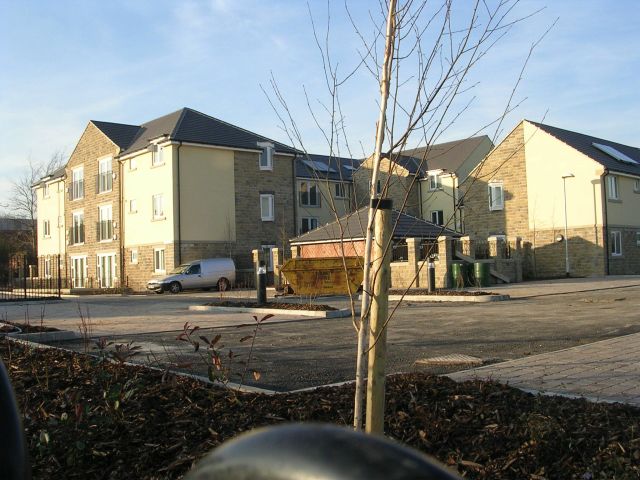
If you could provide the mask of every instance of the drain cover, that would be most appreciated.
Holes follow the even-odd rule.
[[[462,354],[450,354],[448,355],[439,356],[415,360],[415,364],[423,366],[451,366],[456,365],[475,366],[479,366],[483,364],[483,360],[480,358]]]

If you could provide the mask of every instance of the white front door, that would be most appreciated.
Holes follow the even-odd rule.
[[[82,257],[71,257],[71,265],[72,287],[75,288],[86,288],[87,268],[87,262],[86,255]]]
[[[115,254],[112,253],[108,254],[97,254],[97,276],[99,280],[99,284],[100,288],[113,288],[115,285],[116,271]]]

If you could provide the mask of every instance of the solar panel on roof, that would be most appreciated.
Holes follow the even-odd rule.
[[[343,168],[354,171],[358,169],[358,167],[357,166],[349,165],[343,165]]]
[[[338,173],[336,170],[326,164],[309,160],[302,160],[302,161],[305,165],[313,170],[326,173]]]
[[[634,164],[636,165],[640,164],[637,160],[635,160],[611,146],[593,142],[592,143],[593,146],[618,161],[629,164]]]

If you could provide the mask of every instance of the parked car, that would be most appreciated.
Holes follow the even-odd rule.
[[[151,279],[147,284],[147,289],[159,293],[166,291],[176,294],[183,290],[190,289],[205,289],[216,287],[222,291],[229,289],[234,285],[236,276],[236,269],[233,260],[229,258],[212,258],[197,260],[179,266],[168,275],[164,277]]]

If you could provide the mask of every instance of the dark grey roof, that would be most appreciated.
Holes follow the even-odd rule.
[[[132,142],[123,153],[128,154],[146,148],[150,140],[166,135],[168,139],[179,141],[236,148],[259,150],[257,142],[273,142],[276,152],[287,153],[296,153],[295,149],[283,144],[220,120],[189,108],[184,108],[177,111],[150,121],[140,126]]]
[[[0,230],[5,232],[10,231],[27,231],[32,229],[33,225],[35,225],[35,220],[28,219],[24,218],[18,218],[0,217]]]
[[[56,179],[63,178],[65,175],[65,166],[63,166],[54,171],[54,172],[43,177],[33,184],[32,187],[35,187],[45,183]]]
[[[596,143],[612,147],[640,163],[640,149],[599,138],[534,122],[528,121],[537,127],[555,137],[559,140],[596,161],[611,171],[636,175],[640,176],[640,164],[634,164],[624,163],[615,159],[594,146],[593,143]]]
[[[488,146],[492,145],[488,136],[484,135],[483,136],[473,137],[465,139],[411,149],[403,151],[403,154],[417,159],[418,165],[422,164],[421,173],[428,170],[436,170],[440,169],[455,172],[472,153],[484,142],[489,141]],[[485,156],[489,151],[488,149]]]
[[[140,126],[92,120],[91,122],[99,129],[113,142],[123,150],[127,148],[141,128]]]
[[[295,167],[296,177],[314,179],[351,181],[353,172],[359,167],[363,160],[354,159],[346,157],[341,157],[311,154],[301,154],[301,156],[297,157]]]
[[[290,244],[333,241],[340,240],[341,236],[340,224],[344,233],[342,237],[345,240],[364,239],[368,216],[368,207],[364,207],[341,218],[338,221],[334,221],[290,240]],[[459,233],[453,231],[410,215],[392,210],[392,223],[395,228],[393,235],[394,239],[412,238],[435,239],[441,235],[460,237]]]

